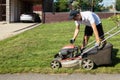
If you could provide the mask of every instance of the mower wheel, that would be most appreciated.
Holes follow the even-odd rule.
[[[91,60],[86,58],[82,60],[81,65],[83,69],[90,70],[94,68],[94,62]]]
[[[62,66],[61,65],[60,61],[56,60],[53,60],[51,63],[51,68],[54,69],[58,69]]]

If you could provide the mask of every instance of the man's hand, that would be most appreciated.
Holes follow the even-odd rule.
[[[103,49],[106,44],[106,42],[104,42],[100,43],[102,42],[98,43],[96,41],[95,46],[96,47],[99,49]]]
[[[71,39],[70,42],[72,45],[75,41],[75,39]]]

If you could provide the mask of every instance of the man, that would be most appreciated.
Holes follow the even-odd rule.
[[[75,39],[76,41],[76,37],[77,37],[80,30],[80,24],[85,24],[86,27],[85,28],[83,42],[83,46],[82,44],[81,49],[84,49],[87,44],[90,37],[90,35],[91,37],[94,31],[94,33],[96,42],[95,46],[100,46],[101,42],[104,38],[103,34],[104,36],[104,31],[103,30],[101,21],[98,15],[92,12],[88,11],[83,12],[79,12],[75,10],[71,10],[69,17],[69,18],[74,20],[75,22],[76,27],[73,38],[70,40],[70,43],[74,43]]]

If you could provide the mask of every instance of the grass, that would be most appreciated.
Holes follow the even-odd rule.
[[[46,73],[75,73],[73,72],[84,73],[120,73],[120,47],[119,42],[120,44],[120,39],[119,35],[115,36],[107,41],[110,42],[114,45],[114,47],[113,54],[115,54],[117,52],[116,56],[113,61],[114,62],[113,66],[109,66],[107,67],[103,66],[99,67],[96,69],[88,71],[84,70],[80,68],[79,69],[71,68],[62,68],[58,70],[52,70],[50,67],[50,63],[53,59],[53,57],[64,45],[69,44],[69,40],[73,37],[74,29],[75,29],[73,20],[69,22],[63,22],[46,24],[42,24],[42,25],[30,30],[23,33],[7,39],[2,41],[0,41],[0,73],[25,73],[29,72]],[[106,19],[103,20],[103,24],[105,32],[111,29],[111,28],[116,25],[111,21],[109,21]],[[81,27],[81,32],[80,32],[75,44],[78,45],[80,45],[82,40],[84,29],[84,27]],[[91,41],[95,38],[93,37],[89,40]]]

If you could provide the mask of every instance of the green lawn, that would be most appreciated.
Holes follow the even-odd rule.
[[[114,46],[113,54],[115,54],[117,52],[116,58],[114,58],[113,63],[114,61],[114,66],[109,66],[107,67],[103,66],[93,70],[87,71],[80,68],[79,69],[69,68],[62,68],[58,70],[52,70],[50,67],[50,63],[53,59],[53,56],[65,45],[69,44],[69,40],[73,37],[74,29],[75,29],[74,22],[72,21],[68,22],[61,22],[57,23],[43,24],[31,30],[25,32],[16,36],[12,37],[2,41],[0,41],[0,73],[25,73],[29,72],[48,73],[71,73],[75,72],[84,73],[90,72],[91,73],[120,73],[120,44],[120,36],[118,35],[108,40],[108,42],[111,42]],[[109,30],[116,25],[113,22],[106,19],[104,19],[103,21],[102,19],[105,32]],[[82,43],[82,39],[84,30],[84,27],[81,27],[81,32],[80,32],[75,44],[78,45],[79,45]],[[91,41],[95,38],[93,37],[89,40]]]

